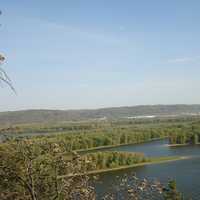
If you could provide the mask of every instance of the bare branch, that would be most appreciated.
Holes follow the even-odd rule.
[[[16,93],[16,92],[15,88],[14,88],[11,80],[3,68],[0,67],[0,83],[6,83],[11,89],[13,91]],[[0,55],[0,65],[3,64],[4,60],[5,62],[5,57],[1,54]],[[0,11],[0,16],[2,13],[0,9]]]
[[[14,88],[11,80],[3,68],[0,67],[0,82],[4,82],[5,83],[10,87],[12,91],[16,93],[16,92],[15,88]],[[2,64],[5,59],[5,57],[0,54],[0,64]]]

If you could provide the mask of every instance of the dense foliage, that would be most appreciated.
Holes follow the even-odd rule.
[[[87,133],[73,134],[60,134],[55,136],[43,137],[37,137],[30,139],[39,142],[40,144],[43,140],[47,140],[50,143],[54,143],[54,142],[62,144],[64,149],[65,147],[67,151],[76,150],[88,150],[86,149],[105,147],[121,145],[130,144],[136,144],[138,143],[150,141],[156,139],[160,139],[168,136],[168,133],[163,129],[164,130],[156,129],[148,129],[144,130],[136,129],[126,129],[120,128],[122,129],[111,130],[97,131],[93,133],[92,132]]]
[[[193,125],[189,127],[179,128],[176,132],[172,132],[174,133],[170,135],[169,140],[170,144],[198,144],[200,141],[200,126],[198,125]]]
[[[47,140],[51,143],[57,142],[62,143],[66,150],[84,150],[88,149],[129,144],[145,142],[152,140],[161,138],[168,137],[171,144],[199,143],[200,138],[200,123],[199,118],[193,117],[189,118],[163,119],[152,119],[143,121],[139,120],[128,120],[105,122],[83,122],[75,123],[41,124],[33,124],[4,127],[0,128],[1,140],[2,140],[8,137],[31,137],[31,140],[36,140],[40,141]]]
[[[172,181],[169,181],[168,185],[165,189],[164,187],[164,199],[167,200],[183,200],[183,196],[181,194],[177,189],[176,182],[174,180],[170,180]]]
[[[28,200],[61,199],[65,200],[76,199],[93,199],[94,194],[93,189],[88,183],[88,177],[84,173],[84,160],[82,160],[80,156],[71,153],[67,155],[57,143],[51,144],[41,145],[33,143],[29,141],[19,141],[21,142],[5,144],[0,146],[0,199],[4,200],[19,199]],[[64,178],[59,178],[64,175],[69,175]]]
[[[83,156],[84,160],[85,158],[87,162],[88,160],[87,169],[89,171],[95,170],[96,171],[104,169],[110,169],[119,167],[123,166],[127,166],[145,162],[150,161],[150,159],[146,157],[145,157],[143,153],[135,153],[119,152],[115,152],[110,151],[106,152],[102,152],[90,153]]]
[[[68,150],[85,150],[93,148],[97,148],[113,146],[129,144],[135,144],[143,142],[147,142],[152,140],[165,138],[168,137],[171,144],[175,144],[176,143],[180,144],[185,143],[198,143],[200,139],[199,140],[200,130],[200,125],[199,121],[195,122],[186,123],[168,124],[149,124],[141,126],[126,125],[122,126],[97,128],[90,131],[84,131],[73,133],[52,135],[47,137],[36,137],[33,139],[37,141],[41,141],[44,139],[50,142],[57,142],[62,143],[64,147]]]

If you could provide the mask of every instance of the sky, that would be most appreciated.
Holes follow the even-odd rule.
[[[170,0],[166,1],[156,0],[67,0],[52,1],[48,0],[0,0],[0,9],[3,13],[0,17],[0,51],[6,57],[6,61],[2,66],[12,79],[17,95],[12,92],[4,83],[0,89],[0,111],[32,109],[89,109],[107,107],[161,104],[195,104],[200,103],[200,28],[199,24],[200,16],[200,0]]]

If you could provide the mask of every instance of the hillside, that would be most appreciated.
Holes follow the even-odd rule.
[[[200,105],[147,105],[143,106],[121,107],[108,108],[85,110],[68,110],[64,111],[60,110],[28,110],[20,111],[4,112],[0,112],[0,125],[12,124],[29,123],[57,122],[66,121],[73,121],[93,119],[98,119],[102,118],[113,119],[127,118],[147,116],[163,116],[186,115],[200,114]]]

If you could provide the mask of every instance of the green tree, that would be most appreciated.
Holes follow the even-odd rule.
[[[164,189],[164,199],[167,200],[183,200],[183,198],[180,192],[177,191],[177,189],[176,182],[173,180],[171,180],[170,182],[169,180],[168,187]]]
[[[88,184],[89,178],[85,174],[84,161],[75,153],[65,153],[58,143],[33,143],[30,141],[19,141],[17,142],[13,142],[1,144],[0,149],[0,199],[5,200],[15,199],[16,200],[53,200],[90,199],[94,199],[94,192],[92,187]]]
[[[193,144],[197,144],[199,140],[199,136],[198,135],[194,133],[191,138],[191,143]]]

